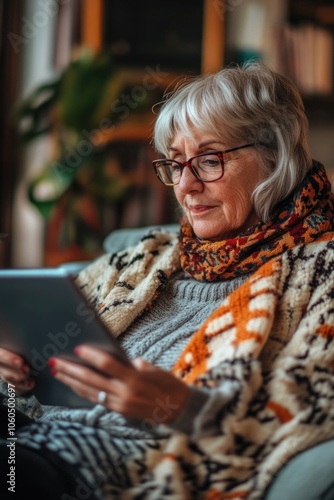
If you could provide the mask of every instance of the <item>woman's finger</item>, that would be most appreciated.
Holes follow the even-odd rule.
[[[27,379],[28,375],[29,372],[22,372],[21,370],[17,370],[2,366],[0,366],[0,372],[1,376],[5,381],[9,381],[17,383],[21,383],[25,381]]]
[[[98,372],[91,368],[78,363],[65,360],[58,358],[52,358],[49,362],[51,369],[51,371],[56,378],[60,379],[60,376],[66,376],[67,384],[70,385],[72,380],[78,387],[78,382],[88,388],[91,388],[95,391],[99,391],[103,390],[112,393],[122,393],[124,390],[124,383],[120,380],[112,379],[107,375]]]
[[[72,376],[60,371],[59,371],[53,373],[56,379],[70,387],[74,391],[80,396],[94,403],[98,402],[99,389],[94,386],[88,385],[80,380],[75,378]]]
[[[75,352],[78,357],[82,360],[86,362],[98,370],[112,377],[117,377],[124,380],[128,377],[130,377],[134,374],[135,370],[132,365],[128,365],[119,360],[114,356],[109,353],[97,348],[91,346],[85,345],[80,345],[75,348]]]
[[[57,360],[56,364],[50,363],[53,365],[52,372],[56,379],[68,386],[80,396],[94,403],[103,403],[109,410],[119,411],[120,403],[119,390],[115,390],[115,386],[117,386],[117,382],[104,377],[89,369],[81,366],[70,366],[71,362],[64,362]],[[104,392],[106,396],[102,402],[99,398],[99,393]]]
[[[116,378],[110,378],[109,375],[103,375],[90,368],[77,363],[57,358],[53,358],[48,362],[51,368],[51,372],[56,379],[67,385],[79,395],[95,403],[100,402],[97,395],[102,391],[106,393],[106,398],[103,403],[108,409],[113,410],[128,416],[137,416],[146,415],[148,405],[147,400],[137,396],[134,392],[132,385]],[[150,401],[150,395],[145,397]]]
[[[5,366],[10,367],[16,369],[24,369],[29,370],[29,367],[22,357],[12,351],[2,348],[0,348],[0,366]]]
[[[108,408],[123,414],[127,417],[142,418],[151,418],[158,412],[160,421],[162,407],[164,412],[163,418],[165,423],[174,419],[181,410],[189,394],[189,387],[170,373],[160,369],[142,360],[136,360],[132,366],[127,366],[116,360],[109,354],[94,348],[84,346],[80,351],[80,359],[93,363],[94,367],[104,371],[102,373],[81,364],[57,358],[51,360],[50,364],[56,378],[67,385],[81,396],[85,397],[91,401],[97,402],[97,396],[100,391],[105,392],[107,396],[103,404]]]
[[[19,383],[15,383],[15,391],[17,395],[23,395],[29,392],[35,387],[35,383],[36,383],[34,379],[31,378],[26,381],[27,382]]]
[[[14,371],[9,371],[2,369],[0,371],[1,377],[5,383],[14,385],[16,394],[18,395],[22,395],[32,390],[35,385],[35,380],[28,376],[22,377],[22,375]]]
[[[35,383],[29,376],[30,371],[29,367],[22,357],[15,353],[9,350],[0,347],[0,375],[3,380],[7,383],[11,383],[15,385],[16,393],[19,395],[26,393],[34,387]]]

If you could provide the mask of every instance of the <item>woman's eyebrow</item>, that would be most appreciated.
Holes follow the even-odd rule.
[[[208,140],[210,141],[206,141],[199,144],[198,147],[199,149],[212,144],[220,144],[222,143],[218,140]]]
[[[198,149],[200,149],[206,146],[213,144],[220,144],[222,143],[218,140],[210,140],[203,142],[198,145]],[[174,151],[172,152],[178,151],[178,148],[171,146],[167,148],[170,151]]]

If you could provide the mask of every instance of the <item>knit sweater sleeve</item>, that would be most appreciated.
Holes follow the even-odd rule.
[[[216,435],[219,429],[219,417],[233,397],[233,391],[232,387],[229,388],[231,392],[227,389],[223,393],[215,390],[200,389],[195,387],[191,387],[188,399],[184,407],[174,421],[168,425],[172,429],[184,433],[191,436],[196,439],[202,437]]]
[[[255,389],[260,384],[259,371],[260,365],[259,361],[249,358],[248,359],[236,358],[231,364],[226,360],[224,360],[211,370],[211,376],[221,381],[214,387],[210,387],[210,384],[200,387],[194,385],[190,385],[190,393],[187,401],[184,407],[173,422],[169,423],[169,428],[186,434],[195,439],[222,434],[222,422],[228,415],[240,412],[240,405],[242,401],[248,401],[252,395],[249,389],[249,384]]]

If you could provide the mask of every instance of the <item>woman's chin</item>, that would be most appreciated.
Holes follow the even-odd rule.
[[[208,227],[208,224],[201,224],[195,223],[193,226],[193,230],[197,238],[205,240],[218,241],[222,240],[226,238],[224,232],[220,230],[221,231],[219,231],[214,228]]]

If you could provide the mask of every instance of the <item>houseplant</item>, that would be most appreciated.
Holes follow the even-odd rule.
[[[130,124],[134,120],[145,122],[152,105],[161,95],[161,88],[143,93],[127,114],[119,112],[128,93],[138,79],[138,75],[126,73],[117,67],[108,53],[93,54],[84,50],[51,82],[44,83],[32,92],[19,106],[15,116],[23,143],[28,143],[42,136],[51,138],[50,158],[46,164],[41,166],[39,174],[30,181],[27,196],[46,221],[47,247],[49,242],[56,252],[58,247],[59,261],[89,258],[100,252],[104,236],[111,228],[107,221],[110,204],[117,212],[117,203],[123,203],[131,189],[133,178],[130,169],[124,169],[119,154],[119,149],[104,138],[125,121]],[[57,263],[57,257],[51,259],[51,264]],[[147,126],[145,132],[148,138]]]

